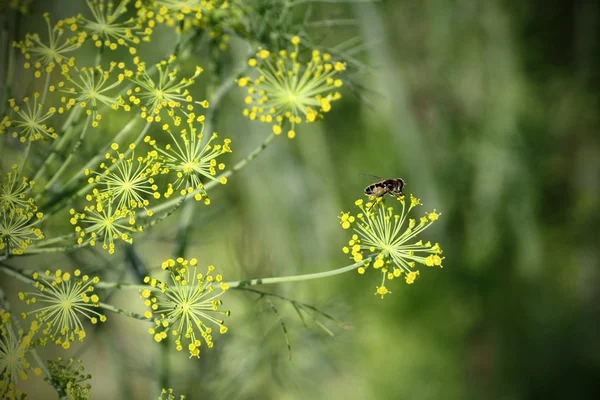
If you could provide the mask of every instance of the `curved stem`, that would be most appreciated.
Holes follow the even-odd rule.
[[[332,270],[323,272],[297,275],[280,277],[262,278],[247,280],[224,282],[232,288],[242,288],[248,286],[271,284],[302,281],[315,279],[319,279],[342,274],[357,269],[372,259],[369,257],[361,261],[347,266]]]
[[[350,265],[338,268],[333,270],[315,273],[303,274],[290,276],[280,277],[260,278],[248,280],[233,281],[225,282],[227,284],[232,288],[241,288],[249,286],[294,282],[324,278],[342,274],[359,268],[372,259],[370,256],[368,258]],[[95,287],[99,289],[110,289],[114,288],[118,289],[137,290],[160,290],[148,285],[131,284],[115,282],[99,282]]]

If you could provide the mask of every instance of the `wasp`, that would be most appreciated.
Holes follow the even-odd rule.
[[[404,196],[402,190],[405,185],[405,182],[402,178],[386,179],[375,176],[372,176],[380,180],[370,185],[365,188],[364,193],[369,196],[373,196],[376,198],[384,196],[387,193],[394,197],[400,197]]]

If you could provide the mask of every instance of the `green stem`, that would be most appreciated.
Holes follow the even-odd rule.
[[[23,256],[26,255],[46,253],[53,253],[64,252],[84,247],[89,245],[89,241],[84,241],[84,242],[72,245],[53,247],[30,247],[24,250]],[[13,255],[14,256],[21,256],[19,255]]]
[[[342,274],[357,269],[372,259],[369,257],[361,261],[347,266],[332,270],[323,272],[280,277],[262,278],[255,279],[226,282],[231,288],[242,288],[248,286],[271,284],[303,281],[308,280],[319,279]]]
[[[123,309],[116,307],[106,303],[99,303],[99,307],[111,312],[119,314],[128,317],[148,322],[148,321],[152,322],[153,320],[147,318],[143,315]]]
[[[345,273],[357,269],[362,266],[367,262],[371,261],[371,256],[361,261],[353,264],[329,271],[281,277],[259,278],[256,279],[224,282],[232,288],[241,288],[249,286],[261,285],[301,281],[325,278]],[[99,289],[110,289],[114,288],[118,289],[139,290],[143,290],[147,289],[152,290],[160,290],[148,285],[131,284],[115,282],[99,282],[95,287]]]
[[[86,122],[77,141],[72,148],[66,160],[62,164],[58,170],[48,182],[47,182],[42,191],[37,197],[38,197],[47,191],[65,171],[69,165],[75,154],[83,141],[90,123],[91,115],[88,115]]]
[[[33,178],[34,181],[39,180],[43,175],[50,164],[56,159],[58,151],[61,151],[64,146],[69,140],[72,134],[75,130],[73,124],[81,112],[81,107],[76,107],[71,110],[67,119],[61,128],[59,137],[53,144],[45,158],[44,161],[37,171]]]

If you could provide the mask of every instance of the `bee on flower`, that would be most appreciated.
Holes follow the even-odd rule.
[[[280,135],[288,124],[290,128],[287,132],[288,138],[294,138],[296,134],[296,125],[304,122],[311,123],[323,118],[324,114],[330,111],[332,102],[341,99],[341,94],[337,91],[344,83],[338,76],[346,69],[345,63],[332,60],[332,56],[328,53],[323,53],[318,50],[313,50],[309,61],[305,63],[300,62],[299,47],[301,39],[295,35],[291,40],[293,48],[273,53],[265,49],[260,50],[255,57],[249,60],[249,65],[259,72],[258,78],[243,77],[238,79],[238,86],[247,88],[247,96],[244,102],[248,105],[243,114],[251,120],[256,120],[273,125],[273,132]]]
[[[187,260],[182,258],[175,260],[169,259],[162,264],[162,269],[168,271],[170,284],[147,276],[143,281],[152,287],[141,291],[141,296],[149,310],[144,314],[148,318],[154,318],[155,326],[149,329],[150,333],[158,343],[167,338],[169,334],[175,338],[176,350],[181,351],[185,348],[190,353],[190,357],[200,357],[200,348],[203,342],[209,348],[213,347],[213,329],[210,324],[217,326],[220,334],[227,333],[227,328],[218,315],[230,316],[230,312],[218,309],[223,303],[218,298],[228,290],[229,286],[224,282],[220,273],[213,277],[214,266],[209,266],[205,274],[198,271],[196,259]]]
[[[416,268],[417,264],[442,267],[442,250],[437,243],[433,245],[429,241],[425,242],[421,239],[417,240],[418,236],[438,219],[440,215],[434,210],[417,219],[409,218],[410,212],[417,206],[421,205],[420,200],[411,195],[408,202],[404,196],[392,200],[395,206],[400,208],[399,212],[395,210],[394,206],[387,206],[384,199],[380,197],[365,205],[361,198],[354,203],[361,210],[355,215],[349,212],[344,213],[339,217],[342,228],[348,230],[352,228],[354,232],[347,246],[343,247],[343,252],[347,254],[357,263],[369,258],[358,270],[359,274],[364,274],[367,268],[371,266],[382,273],[381,285],[377,287],[376,294],[383,296],[391,292],[386,288],[386,281],[404,276],[405,282],[412,285],[419,276],[419,272]]]
[[[82,274],[80,270],[75,270],[72,274],[59,269],[53,273],[47,269],[44,274],[34,273],[33,278],[35,282],[36,292],[19,292],[19,298],[27,304],[36,308],[23,314],[23,319],[34,314],[42,323],[41,332],[44,336],[39,342],[44,345],[48,339],[67,350],[77,340],[81,342],[86,338],[86,331],[81,319],[88,320],[93,324],[106,321],[106,316],[96,311],[100,301],[98,296],[94,292],[94,287],[99,281],[98,277],[91,277]]]

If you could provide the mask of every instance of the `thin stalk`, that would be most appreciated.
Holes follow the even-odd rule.
[[[77,141],[74,145],[69,154],[67,158],[62,164],[60,168],[46,184],[43,189],[41,193],[38,194],[38,198],[49,189],[64,172],[68,167],[78,149],[83,141],[89,126],[90,125],[91,115],[88,115],[86,122]]]
[[[58,151],[61,151],[64,146],[68,141],[75,130],[73,123],[79,116],[81,112],[81,107],[76,107],[71,110],[65,122],[61,128],[59,137],[53,144],[45,158],[43,163],[38,169],[33,179],[35,181],[39,180],[43,175],[50,164],[56,159]]]
[[[368,258],[353,264],[333,270],[323,272],[280,277],[262,278],[247,280],[225,282],[232,288],[240,288],[249,286],[281,283],[294,282],[324,278],[341,274],[357,269],[372,259],[369,256]]]
[[[153,320],[147,318],[143,315],[123,309],[116,307],[106,303],[99,303],[99,307],[111,312],[119,314],[128,317],[148,322],[148,321],[152,322]]]
[[[232,281],[224,282],[232,288],[243,288],[249,286],[273,284],[280,283],[295,282],[325,278],[345,273],[357,269],[362,266],[367,262],[371,261],[373,257],[367,257],[367,258],[359,262],[332,270],[322,272],[280,277],[260,278],[248,280]],[[149,285],[130,284],[117,282],[99,282],[95,287],[99,289],[110,289],[114,288],[128,290],[160,290]]]

